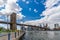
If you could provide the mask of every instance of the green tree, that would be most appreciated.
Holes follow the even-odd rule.
[[[3,27],[0,27],[0,31],[4,29]]]

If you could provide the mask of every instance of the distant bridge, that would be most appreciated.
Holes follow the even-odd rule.
[[[46,29],[50,30],[50,29],[38,26],[32,25],[22,24],[16,23],[16,25],[25,26],[34,27],[42,29]],[[15,24],[11,22],[0,21],[0,23],[7,24]]]
[[[16,30],[16,25],[24,26],[33,27],[40,28],[40,29],[51,30],[49,28],[43,27],[32,25],[22,24],[16,23],[16,14],[14,13],[12,14],[11,14],[10,18],[12,19],[10,20],[11,22],[0,21],[0,23],[6,24],[10,24],[10,29],[12,30]]]

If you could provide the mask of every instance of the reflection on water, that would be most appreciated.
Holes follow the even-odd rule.
[[[60,31],[26,31],[26,33],[23,40],[60,40]]]

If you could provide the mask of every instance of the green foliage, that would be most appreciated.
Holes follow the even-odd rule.
[[[0,27],[0,31],[4,30],[3,29],[3,27]]]
[[[4,29],[6,28],[0,27],[0,33],[6,31]]]
[[[7,29],[5,32],[10,32],[12,31]]]
[[[22,30],[12,30],[6,29],[2,27],[0,27],[0,33],[5,32],[17,32]]]

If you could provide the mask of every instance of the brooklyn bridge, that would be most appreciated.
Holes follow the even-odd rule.
[[[0,23],[5,24],[10,24],[10,30],[16,30],[17,29],[17,25],[25,27],[26,26],[30,27],[34,27],[42,30],[44,29],[45,30],[49,30],[51,29],[47,28],[47,23],[46,26],[42,27],[40,26],[32,25],[22,24],[16,23],[16,13],[12,13],[10,16],[10,22],[0,21]]]

